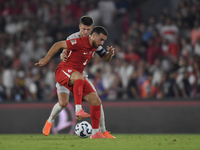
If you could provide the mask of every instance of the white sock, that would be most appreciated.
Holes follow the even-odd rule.
[[[101,105],[101,115],[99,125],[99,129],[101,133],[105,132],[106,130],[105,123],[105,119],[102,103]]]
[[[54,106],[48,119],[48,122],[52,123],[56,120],[55,119],[64,108],[63,108],[58,104],[60,103],[56,103]]]
[[[99,130],[100,129],[92,129],[92,135],[95,135]]]
[[[80,110],[82,109],[82,105],[75,105],[75,113],[76,113]]]

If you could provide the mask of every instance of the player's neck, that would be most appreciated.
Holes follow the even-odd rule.
[[[82,38],[84,36],[80,34],[81,33],[79,31],[79,37]]]
[[[89,38],[88,36],[89,42],[89,43],[92,47],[93,46],[92,42],[93,43],[92,37],[91,39],[91,35]]]

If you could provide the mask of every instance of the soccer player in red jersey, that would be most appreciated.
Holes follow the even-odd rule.
[[[93,29],[90,37],[85,37],[81,38],[58,42],[53,45],[45,57],[39,60],[40,61],[34,65],[39,66],[44,66],[53,56],[56,53],[62,48],[63,49],[68,49],[67,55],[68,59],[64,62],[62,61],[57,68],[55,73],[57,82],[71,91],[71,92],[74,96],[75,99],[81,99],[82,101],[82,98],[91,104],[91,117],[93,130],[92,133],[91,138],[105,138],[102,133],[98,131],[99,125],[100,113],[100,109],[101,101],[96,92],[90,85],[88,81],[84,79],[83,73],[82,75],[83,70],[87,64],[93,57],[94,53],[99,46],[103,45],[104,42],[107,38],[107,31],[103,27],[99,26]],[[111,59],[114,54],[114,49],[110,48],[108,52],[108,59]]]
[[[68,102],[69,102],[69,96],[70,90],[65,87],[61,85],[58,83],[56,83],[58,97],[59,99],[59,103],[55,104],[55,105],[52,110],[51,114],[48,119],[48,122],[53,123],[55,119],[55,118],[59,113],[60,111],[66,107]],[[72,39],[88,36],[89,36],[90,33],[93,27],[93,20],[91,17],[87,16],[83,16],[82,18],[81,16],[79,27],[80,31],[72,34],[68,37],[67,36],[67,40]],[[105,119],[103,107],[101,104],[101,114],[99,126],[99,131],[105,136],[108,138],[115,138],[115,137],[111,135],[109,131],[106,130],[105,121]],[[75,117],[79,119],[88,117],[91,116],[82,109],[82,101],[79,102],[75,101]],[[105,61],[109,61],[110,60],[109,53],[101,46],[99,46],[95,52],[97,54]],[[62,53],[61,54],[61,60],[63,60],[65,62],[67,59],[67,50],[64,49]],[[85,78],[90,84],[94,89],[96,91],[93,84],[92,84],[88,78],[88,76],[84,71],[83,74]],[[46,126],[43,131],[43,134],[47,135],[50,131]],[[107,45],[107,49],[112,49],[112,47],[108,47]],[[64,106],[62,105],[60,107],[60,104],[65,104]],[[45,129],[47,128],[48,130]],[[108,58],[107,56],[108,54]]]
[[[52,110],[48,119],[45,124],[44,128],[43,129],[43,134],[47,136],[49,135],[50,131],[50,130],[55,119],[64,108],[68,105],[69,101],[69,95],[70,91],[66,87],[61,85],[58,83],[56,83],[58,99],[58,103],[55,104]],[[84,16],[80,18],[80,22],[79,27],[80,31],[72,34],[67,38],[67,40],[74,39],[82,37],[89,36],[90,33],[93,27],[93,20],[91,17],[87,16]],[[102,104],[101,105],[101,114],[99,126],[99,131],[107,138],[115,138],[115,137],[111,135],[109,131],[106,130],[104,112]],[[75,111],[76,115],[74,116],[78,117],[78,119],[89,117],[90,115],[83,110],[82,107],[82,102],[75,102]],[[101,46],[99,46],[95,52],[96,53],[100,56],[103,60],[108,61],[112,58],[109,57],[109,53]],[[67,59],[67,53],[65,48],[61,54],[61,60],[63,60],[65,62]],[[85,79],[89,82],[91,87],[96,91],[93,85],[89,80],[86,73],[84,72],[83,72]],[[112,47],[108,47],[107,45],[107,49],[113,49]]]

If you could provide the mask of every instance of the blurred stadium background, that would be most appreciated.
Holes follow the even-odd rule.
[[[97,56],[86,68],[89,78],[95,86],[105,108],[106,122],[107,126],[112,132],[121,133],[165,133],[199,133],[200,103],[199,99],[200,95],[200,0],[194,0],[107,0],[103,1],[95,0],[46,0],[42,1],[36,0],[0,0],[0,110],[0,115],[2,120],[0,124],[0,133],[39,133],[41,130],[50,112],[53,105],[57,100],[54,72],[60,61],[60,53],[56,54],[46,67],[34,67],[34,63],[44,56],[52,44],[60,40],[65,40],[67,36],[78,31],[79,18],[84,15],[90,16],[94,19],[95,25],[102,25],[109,31],[108,39],[104,46],[109,45],[115,46],[116,54],[110,63],[105,63]],[[73,110],[74,102],[72,94],[70,100],[72,106],[67,107],[65,115],[68,115],[69,122],[73,122],[69,127],[75,123],[73,119]],[[89,111],[89,105],[84,104],[86,110]],[[67,132],[71,132],[69,128]]]

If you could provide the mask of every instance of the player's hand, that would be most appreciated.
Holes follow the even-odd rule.
[[[43,66],[47,64],[48,62],[49,61],[45,58],[41,58],[43,59],[40,59],[38,63],[35,63],[35,66]]]
[[[65,48],[60,55],[60,59],[64,62],[68,61],[67,60],[67,50]]]
[[[108,45],[107,48],[108,52],[112,55],[110,56],[114,56],[115,52],[113,47],[111,46],[109,47]]]

